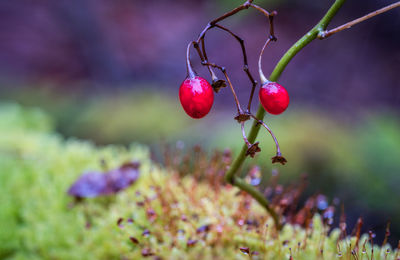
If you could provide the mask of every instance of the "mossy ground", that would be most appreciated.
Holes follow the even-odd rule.
[[[181,176],[174,169],[166,170],[152,163],[146,147],[134,144],[128,147],[112,146],[98,147],[89,142],[71,139],[67,140],[52,132],[51,121],[39,111],[23,109],[15,104],[0,107],[0,194],[0,258],[9,259],[139,259],[143,257],[170,259],[288,259],[371,259],[371,245],[366,234],[360,237],[359,246],[355,248],[357,237],[337,241],[341,233],[338,229],[328,232],[328,227],[323,225],[319,216],[315,215],[309,229],[287,224],[279,234],[274,230],[272,221],[261,207],[245,194],[239,193],[237,189],[222,183],[220,177],[202,179],[189,175]],[[113,196],[85,200],[78,203],[66,193],[69,186],[85,171],[113,169],[125,162],[133,160],[141,161],[140,178],[133,186]],[[373,259],[397,259],[400,253],[387,246],[382,247],[374,246]],[[207,174],[207,164],[201,168]]]

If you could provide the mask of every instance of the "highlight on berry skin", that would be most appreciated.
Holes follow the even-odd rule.
[[[181,104],[185,112],[191,117],[196,119],[200,119],[208,114],[212,107],[214,99],[214,92],[212,87],[207,80],[199,76],[192,77],[187,77],[183,82],[180,87],[179,92],[179,96]]]
[[[265,110],[270,114],[277,115],[283,113],[287,108],[289,104],[289,96],[287,91],[284,87],[279,84],[275,82],[268,82],[261,87],[259,91],[259,98],[260,102]]]

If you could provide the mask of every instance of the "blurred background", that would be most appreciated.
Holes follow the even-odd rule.
[[[206,150],[230,148],[235,152],[242,146],[242,140],[239,125],[233,120],[235,109],[232,95],[227,88],[216,95],[215,103],[209,115],[201,120],[193,120],[185,114],[178,101],[178,89],[186,74],[185,59],[186,46],[189,41],[194,40],[209,21],[243,2],[238,0],[213,1],[209,0],[159,1],[120,0],[116,1],[96,0],[36,0],[0,1],[0,102],[16,103],[30,107],[38,107],[52,115],[57,131],[65,136],[89,139],[98,144],[141,142],[151,146],[156,158],[161,142],[188,147],[201,143]],[[247,163],[260,165],[268,178],[272,169],[279,169],[282,183],[295,183],[305,172],[309,177],[308,194],[325,193],[331,201],[336,198],[343,203],[349,227],[353,227],[359,215],[364,217],[364,230],[372,230],[383,238],[387,221],[391,220],[392,244],[400,238],[400,37],[400,10],[395,9],[322,41],[315,40],[295,57],[281,76],[279,83],[286,87],[291,97],[291,104],[284,114],[264,118],[279,139],[283,153],[290,163],[283,167],[269,164],[274,152],[273,140],[262,130],[258,139],[261,143],[262,153]],[[284,52],[317,22],[333,1],[293,0],[254,0],[268,10],[277,10],[276,25],[277,42],[270,45],[264,54],[263,63],[264,73],[268,75]],[[246,104],[251,86],[242,69],[242,59],[239,44],[222,31],[209,31],[206,40],[210,60],[226,67],[242,103]],[[247,10],[221,23],[245,39],[251,72],[257,77],[257,56],[269,32],[266,18],[253,10]],[[385,0],[365,0],[362,5],[356,1],[348,1],[333,20],[330,29],[393,2]],[[195,68],[203,77],[208,75],[192,51]],[[254,99],[253,110],[257,108],[258,100]]]

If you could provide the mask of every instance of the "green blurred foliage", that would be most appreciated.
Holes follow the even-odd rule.
[[[356,208],[365,214],[369,213],[380,212],[389,218],[400,219],[400,205],[394,197],[400,197],[398,186],[400,182],[400,122],[397,117],[388,113],[368,116],[356,123],[347,123],[326,114],[312,110],[302,110],[298,108],[292,108],[289,113],[279,117],[266,116],[265,120],[276,134],[281,146],[282,153],[289,162],[284,166],[278,165],[271,166],[270,159],[275,153],[273,140],[265,129],[261,129],[257,141],[260,141],[262,152],[254,159],[248,159],[247,164],[259,164],[265,169],[277,168],[280,172],[281,180],[285,183],[289,183],[304,173],[308,174],[310,184],[308,189],[310,193],[321,192],[332,197],[337,197],[343,200],[346,208]],[[233,147],[237,153],[243,144],[238,126],[230,124],[228,128],[222,127],[213,137],[213,143],[223,147]]]
[[[352,214],[381,214],[386,217],[379,220],[383,222],[389,218],[400,219],[400,204],[392,197],[400,195],[397,186],[400,177],[400,149],[400,122],[397,117],[387,112],[361,117],[356,120],[345,121],[326,113],[303,107],[292,107],[282,116],[266,116],[265,119],[278,138],[282,151],[288,162],[285,166],[271,165],[270,159],[275,153],[273,140],[265,129],[261,129],[258,139],[262,152],[254,159],[247,159],[246,166],[257,164],[267,171],[276,168],[280,170],[282,183],[289,183],[305,173],[309,176],[308,196],[316,192],[321,192],[332,197],[336,197],[346,202],[345,207],[359,211]],[[134,141],[151,143],[159,146],[161,139],[171,143],[182,139],[188,147],[199,143],[207,149],[218,148],[230,148],[237,154],[243,143],[239,125],[232,118],[233,114],[213,109],[208,116],[200,120],[192,120],[182,110],[177,99],[166,94],[158,95],[134,92],[133,93],[117,94],[109,98],[92,99],[80,108],[79,113],[74,113],[74,117],[61,119],[61,130],[64,134],[92,139],[99,143],[128,143]],[[400,232],[399,227],[393,226],[395,232]]]
[[[336,196],[349,203],[348,208],[356,207],[363,212],[383,211],[388,217],[400,219],[400,206],[391,196],[399,196],[399,191],[395,185],[399,183],[400,163],[400,149],[400,122],[396,116],[384,111],[380,114],[361,116],[357,120],[345,121],[326,113],[317,111],[311,108],[291,106],[283,116],[266,116],[265,120],[277,136],[284,156],[289,160],[285,166],[271,165],[270,159],[274,154],[274,145],[272,139],[265,129],[261,129],[258,139],[262,152],[254,159],[248,159],[246,164],[260,164],[266,171],[277,167],[281,173],[281,181],[288,183],[305,173],[309,176],[309,193],[322,192],[332,197]],[[189,146],[199,143],[206,148],[231,148],[235,154],[244,145],[239,126],[232,118],[232,112],[219,111],[214,107],[208,116],[200,120],[193,120],[184,113],[177,98],[162,92],[154,93],[149,90],[145,92],[126,92],[86,99],[65,97],[59,101],[50,94],[35,92],[36,98],[53,117],[58,130],[65,135],[89,139],[101,144],[118,143],[144,142],[158,146],[164,140],[171,142],[182,140]],[[16,98],[23,103],[33,102],[32,95],[20,91],[28,98]],[[7,112],[2,123],[7,125]],[[52,123],[50,119],[45,125],[50,128]],[[19,110],[14,106],[14,113]]]
[[[88,102],[72,120],[68,120],[68,124],[65,124],[63,131],[67,134],[77,135],[81,137],[91,138],[106,143],[126,143],[131,141],[136,138],[143,142],[151,142],[158,141],[163,137],[167,137],[178,138],[181,131],[184,127],[189,124],[189,119],[180,115],[179,101],[172,98],[164,93],[157,94],[150,92],[133,92],[128,94],[113,95],[97,98]]]
[[[204,132],[204,121],[194,121],[188,118],[180,106],[179,99],[161,90],[152,91],[152,85],[141,86],[135,85],[133,89],[141,89],[146,91],[141,90],[98,94],[93,93],[88,96],[77,91],[72,94],[60,93],[48,88],[30,88],[8,93],[8,99],[27,106],[38,106],[50,114],[58,131],[67,136],[74,136],[89,139],[102,144],[119,143],[125,144],[134,141],[153,143],[158,143],[163,139],[168,138],[174,140],[182,138],[189,139],[190,136],[200,134],[196,131]],[[207,121],[211,122],[214,118]]]
[[[30,132],[31,131],[48,132],[54,128],[52,120],[39,109],[25,109],[18,105],[13,103],[0,103],[0,130],[13,132],[17,131],[26,131],[28,128]]]
[[[149,171],[148,149],[134,144],[128,148],[117,146],[97,147],[89,142],[71,139],[65,141],[60,135],[49,133],[49,118],[42,113],[34,109],[27,110],[15,105],[1,105],[0,114],[5,121],[1,120],[0,139],[0,259],[29,259],[103,259],[118,258],[121,252],[119,247],[115,247],[115,241],[108,238],[114,233],[115,217],[111,208],[107,208],[100,202],[89,205],[91,214],[98,214],[103,217],[98,219],[99,224],[93,230],[86,230],[85,207],[73,209],[69,206],[72,202],[71,198],[67,196],[66,191],[71,183],[83,172],[89,170],[101,170],[101,160],[105,161],[109,167],[113,168],[124,162],[132,160],[140,160],[144,172]],[[126,202],[118,205],[123,209],[127,207]],[[118,196],[112,200],[119,201]],[[123,247],[124,243],[118,243]]]
[[[158,255],[170,259],[219,259],[249,259],[237,249],[246,246],[261,253],[259,258],[278,259],[288,259],[291,247],[296,259],[320,259],[320,248],[324,249],[323,256],[329,259],[342,255],[352,257],[347,245],[355,243],[355,237],[341,242],[338,251],[337,240],[340,232],[336,229],[328,235],[327,230],[322,224],[319,217],[314,218],[312,228],[308,231],[287,224],[278,237],[271,229],[265,229],[263,237],[254,229],[248,230],[236,224],[234,216],[246,197],[238,196],[236,190],[226,186],[219,192],[214,190],[206,183],[198,183],[190,176],[180,180],[158,168],[150,162],[148,151],[145,147],[137,145],[126,147],[111,145],[102,147],[98,147],[89,142],[72,139],[66,140],[59,135],[51,132],[51,120],[38,110],[32,109],[24,109],[14,104],[0,105],[0,114],[9,122],[0,126],[0,181],[1,185],[0,208],[0,259],[118,259],[122,258],[137,259],[141,257],[142,248],[149,248]],[[135,185],[114,196],[87,200],[81,204],[73,205],[73,199],[67,196],[66,190],[82,172],[90,170],[102,170],[101,161],[105,161],[108,168],[115,168],[125,161],[136,160],[141,162],[141,176]],[[186,241],[199,235],[195,228],[205,224],[221,224],[228,231],[220,233],[214,228],[193,247],[186,246]],[[246,212],[247,216],[271,224],[271,219],[265,218],[265,211],[255,203],[251,203],[251,207]],[[396,252],[389,252],[388,258],[385,256],[388,246],[381,248],[374,246],[374,259],[394,259]],[[152,208],[157,216],[155,221],[148,218],[147,210],[139,207],[137,203],[147,197],[152,198],[147,205]],[[132,225],[124,222],[125,228],[118,228],[117,221],[120,217],[133,219]],[[129,241],[129,236],[136,236],[140,241],[138,246]],[[191,221],[181,221],[180,217],[182,213],[189,217],[196,215]],[[141,234],[145,228],[151,229],[151,236],[145,237]],[[157,195],[155,185],[161,188],[161,196]],[[368,242],[365,249],[370,252],[372,247]],[[363,255],[361,245],[356,253]],[[304,243],[305,247],[297,247],[298,242]],[[170,211],[165,213],[165,204]],[[368,238],[363,236],[361,242]],[[177,230],[185,230],[184,234]]]
[[[280,169],[283,181],[289,181],[304,173],[309,174],[313,190],[318,188],[328,194],[343,197],[365,194],[364,200],[355,201],[367,207],[383,207],[390,211],[398,207],[393,205],[386,206],[376,202],[388,196],[387,190],[399,194],[395,184],[399,183],[400,161],[395,158],[400,158],[400,119],[388,112],[361,117],[356,120],[345,121],[326,113],[310,108],[292,106],[283,116],[266,116],[265,120],[277,136],[283,153],[289,162],[284,167],[275,165],[272,167]],[[56,98],[60,96],[46,93],[19,91],[27,97],[14,98],[24,104],[33,104],[34,100],[55,118],[38,127],[52,127],[54,121],[58,131],[65,135],[92,140],[98,144],[142,142],[157,144],[164,140],[171,142],[182,140],[188,145],[201,144],[207,148],[231,148],[235,153],[242,147],[243,143],[239,125],[232,119],[233,112],[219,111],[214,107],[208,116],[200,120],[193,120],[184,113],[177,98],[163,92],[153,93],[149,87],[141,87],[150,90],[143,92],[138,91],[118,93],[105,96],[94,96],[88,99],[70,97]],[[265,129],[261,129],[258,139],[263,150],[255,159],[247,160],[248,164],[259,164],[267,169],[271,168],[270,159],[274,154],[274,145],[272,139]],[[1,125],[10,125],[8,115],[14,113],[24,113],[16,106],[12,106],[13,112],[3,112]],[[39,117],[41,112],[30,112]],[[29,123],[35,124],[36,119]]]

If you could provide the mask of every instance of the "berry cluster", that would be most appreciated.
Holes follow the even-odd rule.
[[[258,147],[259,142],[251,143],[248,139],[245,132],[244,127],[245,122],[251,119],[255,120],[258,124],[263,126],[271,135],[276,145],[276,155],[272,159],[273,163],[278,162],[282,164],[286,164],[286,159],[282,156],[278,142],[274,134],[264,121],[252,114],[250,110],[255,89],[257,84],[249,70],[247,60],[247,56],[244,41],[229,29],[219,24],[219,22],[243,9],[251,7],[263,13],[269,19],[270,34],[261,51],[259,57],[258,65],[260,78],[262,83],[259,92],[259,100],[264,109],[269,113],[275,115],[280,114],[286,110],[289,104],[289,95],[285,88],[278,83],[269,81],[264,75],[261,66],[261,59],[266,46],[272,41],[276,41],[277,39],[274,34],[273,19],[277,13],[275,11],[270,13],[258,6],[253,4],[251,0],[230,12],[210,22],[200,34],[197,41],[193,41],[188,44],[186,58],[187,72],[187,76],[181,85],[179,91],[179,97],[183,108],[188,115],[193,118],[198,119],[207,115],[212,107],[214,99],[214,92],[218,93],[220,89],[229,85],[230,89],[233,94],[235,100],[237,111],[235,118],[241,125],[242,135],[247,148],[246,156],[254,157],[256,153],[262,150]],[[251,82],[252,86],[246,111],[242,109],[232,84],[224,67],[208,61],[205,45],[205,38],[206,32],[213,28],[220,29],[228,33],[232,36],[240,43],[243,55],[244,65],[243,69]],[[190,48],[193,44],[201,60],[201,64],[207,67],[212,79],[212,84],[202,77],[198,76],[193,69],[190,60]],[[218,79],[213,69],[219,69],[225,77],[226,80]]]

